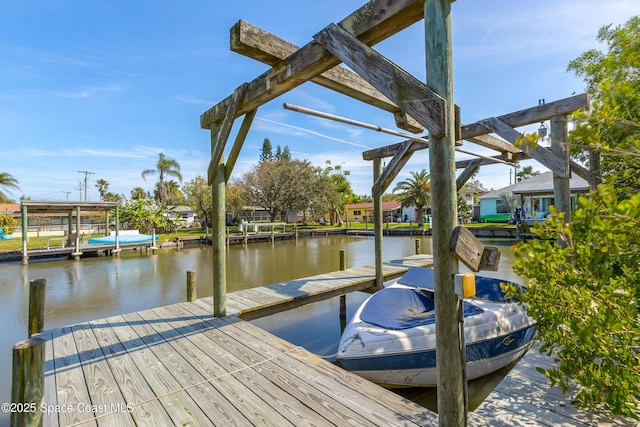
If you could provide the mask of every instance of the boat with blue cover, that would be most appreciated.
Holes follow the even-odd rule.
[[[372,295],[358,309],[342,334],[337,357],[342,367],[372,381],[387,387],[436,387],[436,341],[433,270],[429,268],[412,268],[398,281]],[[524,307],[515,300],[506,297],[500,285],[508,281],[494,278],[476,276],[476,296],[463,300],[464,320],[464,337],[466,348],[466,375],[468,380],[475,379],[496,371],[519,359],[533,345],[536,334],[534,319],[528,316]],[[522,286],[515,284],[522,291]]]

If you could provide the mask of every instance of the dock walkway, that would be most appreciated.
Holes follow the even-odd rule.
[[[374,274],[372,266],[346,270],[228,294],[228,317],[212,317],[213,302],[211,297],[78,324],[45,332],[45,403],[49,409],[44,415],[44,426],[210,425],[217,426],[420,426],[437,425],[437,415],[421,406],[335,366],[300,347],[276,337],[241,318],[263,315],[278,311],[284,306],[296,306],[372,285]],[[606,421],[610,425],[635,425],[624,420],[612,421],[573,409],[569,398],[549,387],[544,377],[535,371],[534,366],[547,366],[551,361],[531,350],[476,411],[469,414],[469,425],[480,426],[532,425],[567,426],[595,425]],[[429,256],[414,256],[385,264],[386,276],[399,275],[410,266],[430,264]]]

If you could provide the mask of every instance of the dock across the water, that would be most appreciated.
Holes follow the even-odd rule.
[[[280,426],[420,426],[437,425],[437,414],[336,366],[295,345],[281,339],[244,320],[369,287],[374,283],[374,267],[360,267],[227,294],[227,317],[212,317],[213,302],[211,297],[78,324],[44,332],[40,336],[45,339],[44,426],[206,425],[235,426],[267,425]],[[568,397],[549,387],[543,375],[535,371],[535,366],[550,366],[550,360],[531,350],[477,410],[469,414],[469,425],[529,425],[570,426],[593,425],[606,420],[599,416],[576,410]],[[409,267],[431,264],[431,256],[418,255],[383,264],[386,278],[401,275]],[[614,425],[635,425],[623,420]]]

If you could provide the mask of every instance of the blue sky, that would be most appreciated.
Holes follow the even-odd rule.
[[[173,1],[3,0],[0,22],[0,172],[8,172],[20,182],[20,190],[10,194],[17,199],[22,195],[41,200],[78,200],[82,171],[89,171],[88,200],[99,200],[95,179],[106,179],[111,191],[129,196],[132,187],[153,188],[154,178],[142,181],[141,171],[154,167],[160,152],[180,163],[185,180],[206,174],[210,149],[210,133],[199,128],[199,115],[232,93],[237,86],[260,75],[268,67],[229,50],[229,28],[241,18],[302,47],[313,35],[332,22],[337,22],[364,4],[364,0],[301,1],[297,0]],[[566,70],[567,63],[589,48],[603,48],[594,40],[600,27],[607,24],[621,24],[640,11],[636,0],[543,0],[522,3],[511,0],[459,0],[453,4],[455,101],[460,107],[464,124],[537,105],[539,98],[551,101],[584,92],[584,83]],[[268,137],[273,145],[288,145],[294,156],[324,167],[326,159],[350,172],[352,186],[357,194],[371,194],[372,165],[362,160],[362,150],[400,142],[400,138],[283,110],[283,101],[394,129],[393,116],[308,82],[260,108],[233,174],[238,177],[256,162],[262,141]],[[376,46],[377,50],[420,79],[425,80],[424,29],[422,21]],[[509,167],[502,165],[481,167],[479,179],[488,189],[509,186]],[[410,172],[428,167],[427,151],[416,153],[398,177],[403,180]],[[464,149],[490,155],[495,153],[465,142]],[[546,170],[535,162],[526,163],[541,171]]]

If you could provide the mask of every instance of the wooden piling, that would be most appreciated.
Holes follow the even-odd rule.
[[[196,270],[188,270],[187,273],[187,302],[194,302],[197,298],[196,274]]]
[[[450,243],[457,220],[455,149],[456,120],[454,103],[451,22],[451,0],[431,0],[424,3],[425,46],[426,50],[426,74],[428,87],[444,99],[446,103],[444,123],[446,123],[443,134],[429,131],[429,154],[432,209],[432,237],[434,264],[436,327],[437,402],[440,426],[466,426],[466,397],[464,383],[463,349],[461,343],[458,325],[458,307],[460,303],[454,291],[453,275],[458,272],[458,264],[450,250]]]
[[[11,426],[42,426],[44,413],[40,411],[40,405],[44,397],[44,368],[45,340],[39,337],[35,337],[16,343],[13,348],[12,377],[12,385],[11,398],[16,410],[11,412]]]
[[[28,337],[30,338],[35,334],[42,332],[44,327],[44,315],[45,299],[46,279],[38,279],[30,282],[28,325]]]
[[[340,304],[339,319],[341,327],[341,334],[346,327],[346,295],[344,294],[340,296]],[[340,260],[339,267],[340,271],[346,270],[346,249],[340,249]]]
[[[420,239],[415,239],[415,253],[416,255],[420,255],[421,253],[421,243]]]

